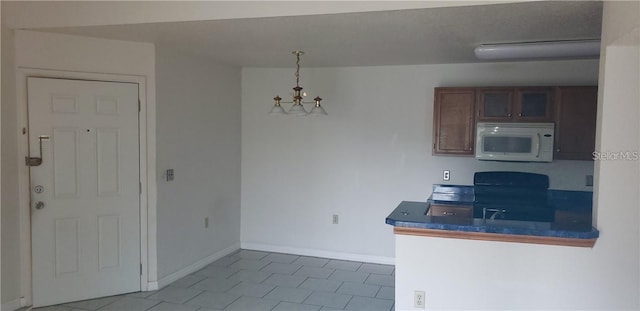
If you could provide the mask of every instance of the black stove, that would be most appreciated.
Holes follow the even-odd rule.
[[[478,172],[474,174],[474,218],[516,220],[550,222],[554,221],[554,207],[548,203],[547,191],[549,187],[549,180],[548,176],[540,174],[517,172],[497,172]]]

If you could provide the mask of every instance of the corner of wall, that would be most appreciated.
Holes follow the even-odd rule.
[[[157,122],[157,134],[159,138],[157,146],[157,171],[160,176],[158,183],[157,231],[158,241],[158,285],[162,287],[184,273],[209,261],[228,248],[239,247],[240,239],[241,143],[240,68],[219,64],[207,58],[165,46],[158,46],[156,56],[156,69],[158,89]],[[162,175],[166,169],[175,169],[175,180],[168,182],[163,180]],[[183,228],[177,233],[175,227]]]
[[[21,292],[21,282],[19,277],[20,265],[20,257],[18,209],[17,203],[18,199],[18,189],[15,180],[18,174],[17,170],[18,156],[16,152],[17,148],[17,110],[15,94],[15,50],[14,31],[2,23],[1,36],[2,45],[1,60],[1,113],[1,164],[2,170],[0,187],[2,191],[0,217],[2,221],[1,227],[2,261],[1,270],[2,304],[13,303],[23,296]]]

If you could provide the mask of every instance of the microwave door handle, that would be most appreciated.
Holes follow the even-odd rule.
[[[539,131],[537,134],[537,140],[536,145],[537,151],[536,158],[539,158],[541,149],[540,142],[541,144],[541,137]]]

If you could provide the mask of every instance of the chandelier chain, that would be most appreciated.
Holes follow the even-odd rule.
[[[296,63],[296,71],[295,75],[296,79],[296,86],[299,86],[299,74],[300,64],[299,66],[300,60],[300,53],[296,53],[297,60]]]

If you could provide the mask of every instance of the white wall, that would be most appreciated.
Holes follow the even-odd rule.
[[[433,183],[441,183],[442,169],[451,169],[451,184],[472,184],[473,172],[485,170],[517,170],[550,174],[552,189],[592,190],[584,187],[585,174],[593,174],[593,161],[555,161],[550,164],[481,162],[472,158],[440,157],[431,156],[433,117],[433,87],[440,86],[540,85],[597,85],[598,63],[595,59],[582,61],[472,64],[301,69],[301,84],[312,98],[317,95],[323,96],[328,116],[321,118],[274,117],[267,114],[276,94],[287,98],[295,82],[292,69],[244,68],[242,84],[242,247],[282,250],[392,263],[394,255],[394,239],[391,226],[383,224],[385,217],[403,200],[427,200]],[[331,225],[332,214],[340,215],[340,225]]]
[[[1,248],[2,250],[1,244],[2,246],[1,231],[2,228],[1,224],[1,220],[0,222],[0,311],[2,310],[2,289],[1,291],[2,285],[2,275],[1,271],[2,263],[1,265],[2,259],[2,253]],[[4,61],[4,58],[2,58],[2,47],[4,46],[1,41],[0,39],[0,60]],[[0,185],[0,215],[1,213],[1,205],[2,199],[1,192],[2,188]],[[1,119],[2,114],[0,108],[0,137],[1,135],[1,129],[2,121],[1,123],[2,117]],[[0,100],[3,101],[2,99],[3,93],[0,86]],[[0,62],[0,72],[4,67]],[[1,171],[2,166],[0,161],[0,176],[2,176]],[[0,155],[1,153],[1,143],[0,145]],[[0,7],[0,15],[1,13],[1,5]],[[2,38],[4,38],[4,34],[3,33]],[[4,26],[0,27],[4,29]],[[4,80],[2,79],[0,78],[0,80]],[[1,105],[0,103],[0,107],[1,109]],[[10,58],[13,59],[13,57]],[[0,158],[1,160],[1,155]],[[1,214],[0,217],[1,219]]]
[[[229,249],[239,249],[240,218],[240,68],[217,65],[208,59],[190,55],[159,46],[156,51],[157,97],[157,150],[158,182],[158,273],[161,287],[177,277],[190,272],[190,266],[207,257]],[[174,169],[175,180],[168,182],[163,179],[165,169]],[[209,227],[205,229],[205,217],[209,217]]]
[[[146,85],[146,113],[145,118],[147,127],[145,145],[155,148],[155,77],[154,46],[150,44],[98,39],[18,30],[15,34],[15,64],[18,69],[17,76],[21,76],[24,80],[16,81],[16,89],[24,90],[27,81],[20,73],[23,68],[33,68],[63,71],[69,76],[81,77],[86,74],[100,73],[135,76],[142,77]],[[21,160],[26,154],[25,148],[26,140],[18,131],[18,125],[24,123],[17,115],[18,109],[24,109],[24,103],[13,99],[8,100],[2,99],[2,165],[3,169],[2,180],[3,201],[2,206],[2,220],[7,226],[3,226],[3,249],[12,250],[10,260],[4,261],[2,267],[7,273],[2,273],[5,294],[2,301],[10,302],[21,297],[26,297],[29,304],[30,279],[29,252],[29,225],[28,188],[22,188],[20,194],[17,187],[20,183],[24,184],[28,177],[28,171]],[[148,207],[146,211],[150,217],[148,243],[150,254],[143,254],[143,258],[148,255],[148,269],[146,273],[149,281],[156,282],[155,228],[155,157],[146,159],[152,170],[147,176],[152,178],[153,183],[145,185]],[[13,87],[5,84],[4,71],[2,89]],[[10,59],[3,57],[3,62]]]
[[[396,310],[413,310],[413,290],[424,290],[426,294],[426,307],[431,310],[452,309],[484,309],[488,310],[507,309],[638,310],[640,306],[640,250],[639,209],[640,161],[596,161],[595,187],[596,191],[595,206],[600,236],[593,249],[585,248],[403,236],[396,236]],[[604,2],[602,67],[600,89],[597,149],[601,151],[639,151],[640,127],[637,121],[640,116],[640,27],[640,2]]]

